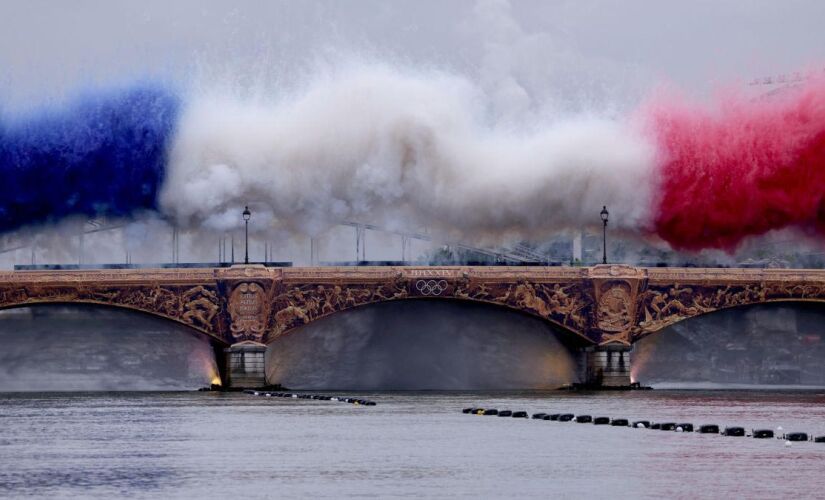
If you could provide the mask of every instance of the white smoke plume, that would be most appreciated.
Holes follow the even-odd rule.
[[[235,226],[239,209],[250,203],[270,228],[286,229],[296,234],[314,234],[342,221],[368,222],[401,229],[424,228],[464,241],[499,241],[515,238],[540,238],[562,229],[592,226],[602,205],[609,206],[620,229],[635,233],[649,224],[655,147],[628,123],[586,115],[522,128],[498,127],[488,119],[489,103],[482,89],[462,77],[440,71],[402,69],[382,64],[358,64],[320,72],[298,90],[274,92],[272,100],[231,98],[204,93],[191,97],[179,125],[161,198],[161,209],[183,227],[205,226],[220,229]]]

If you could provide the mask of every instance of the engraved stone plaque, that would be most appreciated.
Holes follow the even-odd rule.
[[[235,287],[230,296],[229,310],[231,318],[230,330],[237,339],[261,339],[265,326],[265,296],[263,288],[258,283],[241,283]]]

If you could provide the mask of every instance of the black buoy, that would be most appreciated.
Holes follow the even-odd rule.
[[[499,413],[497,409],[488,409],[484,411],[484,415],[491,416],[499,415],[497,414]]]
[[[544,420],[552,420],[552,415],[545,414],[544,417],[541,418]],[[558,417],[556,415],[556,421]]]
[[[626,426],[630,425],[627,419],[618,418],[620,419],[613,419],[610,421],[610,425],[613,426]]]
[[[788,441],[796,442],[803,441],[808,441],[809,437],[807,433],[801,432],[796,432],[792,433],[785,434],[784,438]]]
[[[760,429],[758,430],[753,430],[752,435],[753,438],[759,439],[774,438],[774,431],[769,429]]]
[[[726,427],[722,434],[723,436],[740,437],[745,436],[745,429],[742,427],[738,427],[734,426],[732,427]]]
[[[498,412],[498,416],[501,417],[511,417],[512,415],[512,411],[508,410],[502,410]]]
[[[714,434],[719,433],[719,426],[714,424],[708,424],[704,425],[700,425],[698,432],[704,434],[710,433]]]
[[[634,421],[632,427],[637,428],[650,428],[651,424],[650,422],[645,420],[641,420],[641,421]]]
[[[564,422],[568,422],[573,420],[576,417],[572,414],[560,414],[558,418],[558,421]]]
[[[560,418],[560,414],[550,414],[549,416],[549,420],[554,421],[558,421]]]
[[[464,408],[462,411],[462,413],[467,414],[474,413],[475,408]]]
[[[681,423],[677,425],[677,430],[676,428],[677,432],[680,427],[682,431],[683,432],[693,432],[694,428],[693,424],[689,423]]]
[[[651,423],[650,427],[649,428],[651,429],[658,430],[661,428],[661,424],[659,423]]]
[[[659,427],[660,430],[667,431],[671,431],[675,430],[676,426],[676,423],[661,423]]]
[[[532,419],[544,419],[544,418],[546,415],[546,413],[536,413],[532,415]]]
[[[589,415],[578,415],[580,416],[576,416],[575,421],[578,423],[589,423],[593,420],[591,416]]]
[[[821,436],[819,436],[815,437],[813,441],[816,443],[825,443],[825,435]]]
[[[528,413],[525,411],[515,411],[517,412],[513,412],[512,417],[515,418],[528,418]]]
[[[607,425],[611,422],[610,421],[609,417],[597,417],[593,419],[593,424],[596,425]]]

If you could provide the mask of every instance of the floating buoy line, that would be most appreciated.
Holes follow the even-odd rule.
[[[782,433],[783,427],[778,427],[776,432],[771,429],[753,429],[748,433],[744,427],[736,426],[730,426],[723,428],[715,424],[704,424],[696,427],[691,423],[665,422],[654,422],[647,420],[630,421],[624,418],[613,418],[602,416],[595,417],[585,414],[577,415],[570,413],[534,413],[531,418],[535,420],[546,420],[562,422],[570,422],[617,427],[625,427],[668,431],[680,433],[692,432],[700,434],[713,434],[732,437],[749,437],[757,439],[768,439],[772,438],[784,440],[786,445],[790,445],[795,442],[808,442],[825,443],[825,435],[815,437],[807,432],[796,432]],[[526,411],[515,411],[472,407],[463,409],[461,413],[475,415],[520,418],[528,419],[529,415]]]
[[[325,401],[349,403],[349,404],[365,406],[376,406],[376,402],[369,400],[355,398],[332,396],[313,394],[305,394],[289,392],[278,392],[258,391],[250,389],[242,391],[246,394],[262,397],[274,397],[294,399],[314,400]]]

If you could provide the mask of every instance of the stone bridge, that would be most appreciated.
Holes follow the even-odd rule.
[[[0,273],[0,309],[46,303],[89,303],[137,310],[182,323],[204,334],[217,346],[226,348],[229,366],[222,370],[225,381],[237,386],[263,384],[265,345],[318,319],[348,309],[385,301],[428,299],[475,301],[535,315],[554,325],[586,353],[582,377],[593,384],[622,385],[629,383],[629,349],[633,342],[676,322],[725,308],[779,301],[825,301],[825,270],[697,268],[643,268],[621,265],[601,265],[593,267],[354,267],[268,268],[258,264],[228,268],[20,271]]]

